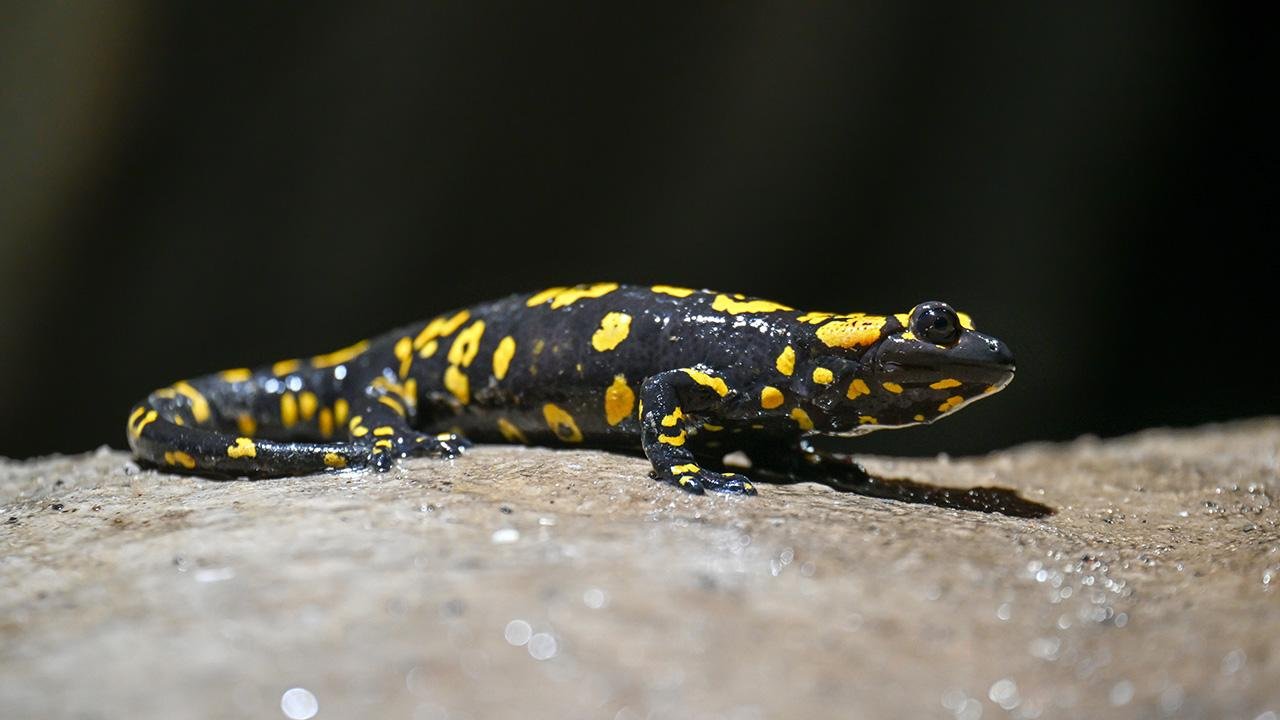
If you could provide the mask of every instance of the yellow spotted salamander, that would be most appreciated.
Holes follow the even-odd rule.
[[[931,422],[1003,388],[1013,378],[1013,355],[1001,341],[976,331],[969,317],[940,302],[925,302],[904,314],[802,312],[776,302],[732,294],[660,285],[645,287],[598,283],[511,296],[442,315],[327,354],[220,372],[159,388],[134,407],[127,421],[127,438],[137,458],[147,464],[216,477],[271,477],[359,467],[388,470],[399,457],[417,456],[455,457],[473,440],[643,451],[653,465],[653,477],[691,492],[755,493],[753,484],[741,474],[724,471],[724,455],[741,450],[759,471],[794,479],[830,472],[834,463],[807,442],[815,435],[846,436]],[[847,472],[862,473],[858,466],[843,463]]]

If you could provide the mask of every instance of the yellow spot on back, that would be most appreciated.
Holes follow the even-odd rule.
[[[782,351],[775,360],[775,366],[780,373],[786,376],[790,376],[794,373],[795,357],[795,350],[788,344]]]
[[[338,469],[345,468],[347,465],[347,459],[342,455],[335,452],[328,452],[324,455],[323,460],[324,464],[328,467]]]
[[[604,410],[607,423],[611,426],[615,426],[630,415],[635,403],[635,396],[634,392],[627,383],[624,375],[619,374],[615,376],[612,384],[605,390],[604,399]]]
[[[946,378],[930,384],[929,387],[936,390],[946,389],[960,386],[962,384],[959,380],[952,378]]]
[[[318,400],[316,394],[310,391],[303,391],[298,398],[298,404],[299,414],[302,421],[310,421],[316,412],[318,405]]]
[[[525,303],[529,307],[534,307],[550,301],[552,309],[557,309],[571,304],[581,299],[590,298],[599,298],[619,288],[618,283],[597,283],[589,285],[580,285],[572,287],[558,287],[550,288],[534,295]]]
[[[192,456],[185,452],[177,450],[164,452],[164,458],[165,462],[170,465],[181,466],[188,469],[194,469],[196,466],[196,461]]]
[[[515,425],[505,418],[499,417],[497,421],[498,429],[502,435],[507,441],[524,444],[528,444],[528,440],[520,429]]]
[[[546,403],[543,408],[544,418],[548,426],[559,439],[565,442],[583,442],[583,436],[571,414],[553,403]]]
[[[243,382],[252,378],[252,371],[247,368],[236,368],[222,371],[219,375],[222,380],[230,383]]]
[[[336,366],[348,362],[366,351],[369,346],[368,340],[363,340],[350,346],[329,353],[316,356],[311,359],[312,365],[316,368],[326,368]],[[285,374],[293,370],[277,371],[276,374]]]
[[[673,474],[695,473],[701,469],[696,463],[689,463],[687,464],[672,466],[669,471]]]
[[[686,368],[682,370],[696,382],[701,385],[712,388],[719,396],[723,397],[728,394],[728,389],[724,380],[700,371]]]
[[[451,393],[463,404],[468,404],[470,399],[469,392],[469,377],[455,365],[451,365],[446,368],[443,377],[443,383],[446,389]]]
[[[334,421],[333,412],[328,407],[320,408],[318,419],[318,428],[322,437],[327,438],[331,437],[334,429]]]
[[[340,398],[334,401],[334,422],[335,426],[344,426],[348,417],[349,405],[347,400]]]
[[[301,367],[301,361],[296,359],[278,361],[271,366],[271,372],[275,375],[286,375],[296,371]]]
[[[437,339],[432,339],[424,344],[419,351],[419,357],[424,358],[424,359],[433,356],[438,349],[439,343]]]
[[[235,443],[227,448],[227,456],[231,458],[256,458],[256,445],[250,438],[244,437],[237,437]]]
[[[427,345],[437,338],[446,337],[454,332],[470,318],[470,311],[464,309],[448,318],[441,316],[430,321],[416,337],[413,342],[413,347],[420,350],[420,357],[428,357],[435,352],[434,348],[429,352],[425,352]]]
[[[870,346],[879,340],[886,318],[881,316],[853,316],[828,322],[819,327],[816,332],[817,338],[829,347],[851,348]]]
[[[712,309],[730,314],[763,313],[783,311],[789,311],[794,308],[775,302],[766,300],[755,300],[737,299],[726,294],[718,294],[713,302]]]
[[[374,446],[389,449],[393,448],[393,442],[388,439],[382,439],[375,441]]]
[[[669,295],[679,298],[683,298],[693,294],[696,290],[680,287],[665,285],[655,285],[650,288],[652,292]]]
[[[782,405],[785,399],[782,392],[778,388],[771,386],[765,386],[761,392],[761,406],[766,409],[772,409]]]
[[[826,384],[831,384],[834,380],[834,375],[832,371],[826,368],[818,367],[813,370],[812,377],[815,383],[826,385]]]
[[[482,319],[476,321],[466,328],[459,332],[448,353],[448,360],[451,364],[469,367],[476,356],[485,327],[485,323]]]
[[[208,401],[204,396],[188,383],[184,381],[179,381],[172,386],[177,392],[190,400],[192,416],[197,423],[202,423],[209,419],[210,413],[210,407]]]
[[[660,434],[658,437],[659,442],[673,446],[681,446],[685,444],[686,438],[686,431],[682,430],[676,435],[672,436]]]
[[[847,392],[847,398],[851,400],[863,395],[869,395],[870,391],[866,382],[860,378],[856,378],[851,383]]]
[[[790,411],[790,416],[797,424],[802,431],[813,431],[814,425],[810,417],[807,412],[800,408],[795,408]]]
[[[914,420],[917,422],[924,422],[925,418],[925,416],[921,414],[918,414],[914,416]]]
[[[402,380],[408,376],[411,366],[413,358],[412,339],[406,336],[399,339],[396,343],[393,349],[393,353],[400,360],[399,369],[399,376]]]
[[[376,427],[372,431],[373,435],[383,437],[393,436],[395,432],[394,428],[385,425]]]
[[[887,381],[882,383],[882,387],[886,390],[890,392],[895,394],[899,394],[903,392],[903,387],[899,384],[892,382]]]
[[[592,336],[592,345],[596,350],[601,352],[613,350],[628,337],[632,317],[628,314],[620,312],[609,312],[602,319],[599,327]]]
[[[406,413],[404,406],[400,402],[390,395],[383,395],[378,398],[378,402],[388,407],[398,414],[405,417]]]
[[[516,342],[511,336],[507,336],[501,339],[493,355],[493,374],[499,380],[504,379],[509,369],[510,363],[514,355],[516,348]]]
[[[242,435],[248,436],[252,436],[256,434],[257,427],[257,423],[254,417],[248,413],[243,413],[237,416],[237,428]]]
[[[298,410],[297,400],[293,392],[286,392],[281,396],[280,409],[280,415],[282,424],[285,428],[289,428],[296,423]]]
[[[676,407],[672,413],[664,416],[660,421],[663,426],[668,427],[673,427],[677,424],[679,420],[685,417],[684,413],[680,407]]]
[[[958,406],[964,401],[964,397],[956,395],[958,396],[951,396],[938,407],[939,412],[947,412]]]

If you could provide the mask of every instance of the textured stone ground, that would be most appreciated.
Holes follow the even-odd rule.
[[[1000,486],[1057,511],[1039,519],[891,501],[808,484],[763,487],[757,498],[693,497],[647,480],[645,461],[593,452],[481,447],[457,462],[415,461],[396,472],[227,483],[136,470],[120,452],[0,464],[0,718],[265,718],[307,715],[312,697],[320,718],[1075,718],[1277,718],[1280,702],[1280,418],[1178,432],[1152,432],[1117,440],[1024,447],[982,458],[957,460],[864,459],[873,473],[917,482],[879,490],[922,499],[986,497],[974,487]]]

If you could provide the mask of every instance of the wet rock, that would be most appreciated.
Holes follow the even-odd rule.
[[[0,707],[5,717],[450,717],[756,718],[773,717],[1263,717],[1280,710],[1280,418],[1175,432],[1155,431],[1116,440],[1029,446],[970,460],[861,458],[880,482],[850,493],[815,484],[762,485],[759,497],[695,497],[650,481],[644,460],[590,452],[482,446],[457,461],[418,460],[386,475],[354,473],[254,482],[219,482],[139,470],[119,451],[0,464],[0,599]],[[49,512],[54,503],[93,512]]]

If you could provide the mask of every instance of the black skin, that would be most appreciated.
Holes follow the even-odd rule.
[[[653,462],[652,477],[692,492],[756,493],[753,483],[742,474],[725,472],[721,458],[736,450],[746,454],[762,477],[855,484],[869,479],[856,463],[815,452],[805,440],[816,435],[856,435],[870,430],[931,422],[1003,387],[1013,376],[1013,357],[1001,341],[968,328],[950,307],[937,301],[921,304],[908,315],[879,318],[852,343],[818,331],[850,317],[809,314],[713,291],[679,291],[683,297],[642,287],[600,284],[563,289],[569,294],[520,294],[449,313],[433,321],[437,332],[422,334],[427,322],[400,328],[377,338],[335,364],[333,358],[200,377],[151,394],[134,408],[127,433],[136,457],[149,464],[212,477],[273,477],[361,467],[387,470],[402,456],[456,457],[474,440],[641,451]],[[324,437],[322,413],[333,413],[340,400],[348,405],[347,419]],[[625,334],[600,330],[609,312],[631,317]],[[508,336],[515,347],[501,379],[493,356]],[[778,358],[789,345],[795,357],[791,374]],[[612,386],[614,399],[612,425],[604,398]],[[466,377],[466,392],[460,395],[457,380]],[[643,409],[625,402],[629,392]]]

